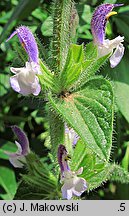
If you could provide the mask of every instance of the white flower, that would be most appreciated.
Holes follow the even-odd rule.
[[[98,46],[98,56],[99,58],[106,55],[110,53],[112,53],[111,57],[110,58],[110,64],[112,68],[113,68],[118,65],[122,58],[124,54],[124,49],[125,49],[122,43],[123,41],[124,43],[124,37],[119,36],[114,39],[112,40],[107,39],[103,41],[103,44],[100,44],[96,45]],[[114,50],[115,48],[115,52]]]
[[[15,68],[11,67],[10,69],[15,75],[10,78],[10,82],[11,86],[16,92],[20,93],[25,96],[31,94],[35,95],[36,96],[40,93],[41,89],[39,82],[39,80],[37,76],[35,75],[40,73],[39,67],[33,62],[26,62],[26,66],[21,68]]]
[[[61,182],[64,183],[64,184],[61,189],[62,193],[62,197],[65,199],[69,199],[68,200],[72,198],[72,196],[81,196],[82,193],[87,189],[86,180],[83,178],[77,177],[77,175],[82,174],[83,170],[82,166],[78,171],[74,172],[70,171],[70,170],[68,171],[64,171],[62,177]]]

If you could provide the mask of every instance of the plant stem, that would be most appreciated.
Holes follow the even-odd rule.
[[[65,64],[66,59],[68,51],[71,41],[70,26],[71,28],[71,14],[73,7],[73,1],[71,0],[55,0],[53,6],[53,31],[52,48],[53,68],[55,72],[55,76],[59,77],[58,76]],[[64,143],[64,123],[63,121],[57,112],[50,108],[49,111],[49,115],[50,133],[52,148],[52,153],[55,158],[57,154],[58,145]]]
[[[54,157],[55,159],[57,156],[57,152],[59,144],[63,144],[64,142],[64,123],[60,116],[56,113],[56,111],[49,109],[49,116],[50,132],[51,142],[52,148],[51,150]]]
[[[73,3],[73,1],[71,0],[55,0],[53,10],[53,36],[52,47],[53,61],[53,65],[56,72],[54,73],[57,75],[63,69],[66,59],[70,43],[71,42],[70,37],[70,30],[71,14]]]

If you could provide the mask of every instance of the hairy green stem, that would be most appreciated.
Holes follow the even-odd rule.
[[[71,13],[73,9],[73,1],[71,0],[55,0],[53,6],[53,32],[52,47],[53,67],[56,76],[58,76],[65,64],[68,51],[71,41],[71,32],[70,34],[71,26]],[[50,108],[49,112],[50,134],[52,147],[52,152],[54,156],[55,158],[57,154],[58,145],[64,143],[64,123],[58,113]]]
[[[53,65],[56,72],[55,72],[58,76],[58,73],[62,70],[65,63],[68,51],[69,46],[71,41],[70,30],[71,18],[71,14],[73,6],[73,1],[71,0],[56,0],[54,1],[53,14],[53,36],[52,47],[53,61]]]
[[[55,158],[57,156],[57,152],[59,144],[63,144],[64,142],[64,123],[61,118],[56,112],[56,111],[49,109],[49,116],[50,132],[51,141],[52,149],[52,153]]]

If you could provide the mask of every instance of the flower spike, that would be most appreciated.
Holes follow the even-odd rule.
[[[60,166],[61,172],[61,183],[64,183],[61,189],[62,193],[62,197],[65,199],[69,199],[68,200],[72,198],[72,196],[81,196],[82,193],[87,189],[86,180],[83,178],[78,177],[76,176],[82,174],[83,170],[83,167],[82,167],[77,171],[75,172],[71,171],[68,165],[68,161],[69,157],[68,153],[64,145],[59,145],[58,150],[58,162]]]
[[[105,39],[105,31],[107,22],[110,16],[117,14],[117,12],[113,11],[112,11],[114,7],[122,6],[124,4],[111,4],[105,3],[107,4],[103,4],[97,7],[92,17],[91,24],[91,29],[93,36],[94,43],[97,45],[98,49],[98,56],[99,58],[110,53],[112,54],[112,55],[110,59],[110,64],[112,68],[113,68],[118,65],[122,58],[124,54],[124,47],[122,43],[124,41],[124,37],[119,36],[112,40]],[[113,52],[115,48],[115,52],[113,54]]]
[[[18,148],[17,152],[13,153],[12,153],[5,151],[5,153],[9,156],[9,160],[14,167],[18,168],[22,168],[26,160],[25,157],[26,156],[30,153],[29,142],[27,137],[23,130],[21,130],[18,126],[14,125],[15,126],[11,126],[12,130],[17,137],[18,139],[18,143],[16,140],[15,143],[16,144]]]

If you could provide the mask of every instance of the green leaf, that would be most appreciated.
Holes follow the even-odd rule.
[[[53,35],[53,20],[51,16],[47,17],[47,18],[43,23],[41,27],[41,31],[44,36],[48,36],[48,37]]]
[[[98,187],[105,182],[109,180],[118,181],[122,183],[129,183],[129,172],[126,171],[121,167],[115,164],[104,163],[94,154],[93,153],[89,148],[86,148],[84,143],[83,143],[80,139],[75,148],[73,156],[71,160],[71,165],[70,163],[71,170],[76,171],[80,168],[83,167],[83,172],[81,175],[81,177],[85,178],[87,182],[89,191],[94,189]]]
[[[98,169],[100,170],[95,169],[94,174],[90,176],[91,177],[87,180],[88,184],[88,190],[92,190],[98,187],[103,184],[109,180],[110,180],[113,170],[113,166],[110,164],[105,164],[104,168],[102,169]],[[84,175],[81,176],[85,177]]]
[[[88,185],[88,190],[92,190],[96,188],[105,182],[109,180],[112,181],[117,181],[123,184],[128,184],[129,182],[129,173],[126,171],[121,167],[115,164],[106,164],[103,169],[97,170],[95,170],[94,174],[89,177],[91,178],[87,179]],[[82,177],[85,178],[85,175],[82,174]]]
[[[5,151],[12,152],[16,152],[17,148],[15,144],[11,142],[3,140],[0,140],[0,158],[3,159],[7,159],[10,157],[4,153]],[[2,147],[1,145],[2,143]]]
[[[71,170],[76,171],[81,167],[83,167],[84,171],[88,172],[87,173],[92,170],[95,163],[95,155],[92,151],[87,148],[86,149],[85,143],[84,143],[80,140],[79,140],[75,147],[73,156],[72,156],[70,165],[71,169]]]
[[[35,18],[40,20],[40,22],[44,22],[47,18],[48,17],[48,13],[47,10],[43,10],[42,7],[38,6],[40,7],[38,7],[32,12],[32,16],[35,17]]]
[[[23,175],[22,176],[21,182],[18,188],[17,192],[15,196],[15,199],[48,199],[50,200],[55,199],[58,197],[58,193],[57,180],[56,178],[51,171],[49,166],[43,162],[43,164],[38,157],[38,156],[33,153],[31,153],[26,157],[27,161],[27,163],[28,173]]]
[[[120,111],[128,122],[129,122],[129,85],[125,83],[121,82],[119,82],[115,81],[114,84],[114,88],[116,100],[117,105]]]
[[[31,200],[29,199],[34,200],[39,200],[44,199],[45,201],[45,198],[48,199],[48,197],[41,193],[42,192],[33,187],[33,185],[31,186],[26,183],[23,181],[22,180],[19,184],[16,194],[14,198],[14,200]]]
[[[0,16],[0,24],[6,24],[8,21],[12,13],[12,11],[7,12],[6,10],[6,12],[4,15],[3,14],[1,18]]]
[[[6,167],[2,167],[1,165],[0,170],[0,186],[4,189],[6,193],[5,194],[1,193],[0,192],[0,197],[3,199],[8,200],[12,200],[15,194],[17,187],[15,176],[14,172],[12,172],[14,171]]]
[[[4,28],[2,33],[0,37],[0,43],[2,43],[2,42],[6,36],[8,28],[9,28],[13,21],[15,21],[17,19],[22,20],[22,19],[27,17],[31,12],[32,11],[35,9],[40,2],[40,0],[25,0],[27,1],[21,0],[15,8],[10,18]]]
[[[114,4],[118,1],[116,0],[104,0],[104,3],[106,3]]]
[[[66,63],[63,70],[60,75],[60,79],[61,87],[63,90],[70,88],[68,87],[70,86],[77,80],[81,72],[83,67],[84,57],[84,52],[83,45],[70,44],[72,45],[70,46],[66,61]]]
[[[99,159],[88,147],[87,149],[85,145],[80,139],[75,148],[73,156],[71,160],[71,165],[70,163],[71,170],[76,171],[80,168],[83,167],[83,172],[81,175],[81,177],[85,178],[87,182],[89,191],[98,187],[103,183],[107,181],[111,175],[112,168],[110,164],[105,163],[100,160]]]
[[[70,125],[78,134],[82,139],[86,146],[87,146],[103,160],[109,160],[112,143],[113,120],[113,94],[111,85],[108,81],[100,77],[94,78],[90,80],[78,91],[68,95],[63,98],[53,98],[49,96],[50,103],[57,112],[62,115],[66,122],[68,122]]]
[[[84,54],[84,50],[83,45],[79,45],[73,44],[70,46],[66,62],[65,66],[60,76],[60,81],[61,91],[65,91],[69,89],[73,91],[73,90],[81,87],[89,78],[90,77],[94,75],[97,71],[106,61],[109,56],[109,55],[102,57],[97,60],[97,48],[92,42],[86,45],[86,51]]]
[[[127,146],[125,154],[122,160],[122,166],[127,172],[129,169],[129,142],[127,142]]]
[[[50,89],[54,92],[58,92],[59,90],[59,86],[58,82],[54,76],[54,75],[42,61],[40,59],[40,65],[42,73],[43,74],[39,75],[38,76],[42,85],[48,89]]]
[[[91,11],[91,7],[87,4],[87,6],[85,3],[84,8],[81,18],[82,16],[82,18],[85,22],[90,24],[92,15]]]
[[[67,57],[66,63],[64,69],[65,70],[63,70],[61,75],[65,75],[63,74],[66,73],[67,69],[68,69],[72,66],[77,63],[82,63],[84,60],[84,50],[83,45],[81,45],[71,44],[69,50]]]
[[[94,55],[94,54],[92,55],[91,53],[93,60],[87,60],[89,61],[86,61],[90,63],[85,67],[84,67],[82,72],[79,77],[79,78],[75,84],[74,85],[74,89],[78,89],[86,83],[88,79],[95,75],[96,72],[97,74],[97,70],[98,72],[100,68],[105,64],[107,60],[110,55],[111,54],[109,54],[98,59],[94,59],[94,57],[93,57]]]
[[[78,63],[84,61],[84,57],[83,44],[81,45],[72,44],[70,47],[68,59],[69,60],[73,61],[71,62],[74,63]]]
[[[97,59],[97,53],[98,55],[97,50],[97,46],[92,42],[91,42],[86,45],[86,49],[85,56],[86,54],[86,59],[89,60]]]
[[[14,200],[31,200],[29,199],[34,200],[59,200],[57,199],[61,198],[61,193],[57,191],[56,186],[52,187],[54,188],[49,188],[51,187],[44,185],[46,186],[46,190],[43,186],[42,188],[43,184],[48,180],[46,179],[43,180],[45,181],[40,182],[40,188],[39,185],[35,184],[31,182],[29,182],[29,185],[27,182],[23,181],[20,182],[17,192],[14,198]],[[31,178],[26,178],[26,181],[31,180]],[[37,178],[35,182],[36,183],[37,180],[39,183],[39,181]]]
[[[0,74],[0,96],[2,96],[6,94],[7,93],[10,86],[9,83],[9,78],[7,74]]]

